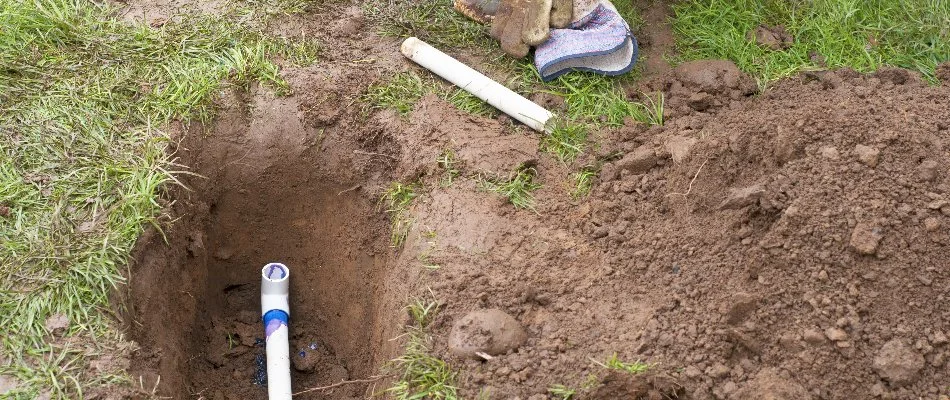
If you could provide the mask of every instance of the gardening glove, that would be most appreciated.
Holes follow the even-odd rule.
[[[499,40],[503,51],[512,56],[519,58],[524,57],[529,51],[531,46],[537,46],[548,39],[551,27],[564,27],[570,23],[574,12],[573,0],[455,0],[454,4],[456,9],[465,15],[477,21],[485,23],[492,22],[490,35]]]
[[[571,71],[584,71],[610,76],[623,74],[632,70],[638,55],[638,46],[629,26],[609,0],[574,0],[573,21],[564,29],[555,29],[550,32],[550,38],[535,49],[535,63],[543,81],[549,81]]]

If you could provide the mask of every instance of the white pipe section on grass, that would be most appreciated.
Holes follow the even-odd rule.
[[[401,52],[408,58],[445,79],[535,130],[541,132],[547,132],[546,122],[554,116],[550,111],[529,100],[417,38],[409,37],[401,44]]]
[[[289,279],[290,271],[284,264],[276,263],[271,263],[264,266],[262,270],[261,296],[262,312],[262,317],[265,329],[268,400],[290,400],[292,396],[290,369],[290,357],[288,324],[290,311],[288,298],[289,294]]]

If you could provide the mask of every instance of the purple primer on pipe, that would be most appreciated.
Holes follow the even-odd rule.
[[[267,278],[272,280],[281,279],[286,276],[286,272],[282,266],[278,264],[272,264],[269,266],[269,270],[267,274]],[[279,274],[279,277],[274,275]]]
[[[265,327],[265,334],[268,338],[278,329],[282,326],[285,326],[286,324],[278,319],[274,319],[269,321]]]

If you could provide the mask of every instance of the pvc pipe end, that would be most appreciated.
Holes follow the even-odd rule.
[[[262,268],[262,278],[268,282],[279,283],[289,279],[290,272],[286,265],[279,263],[269,263]]]
[[[411,58],[416,49],[422,41],[415,37],[410,37],[405,39],[401,45],[400,49],[402,54],[407,57]]]

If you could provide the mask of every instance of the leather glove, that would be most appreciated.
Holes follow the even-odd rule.
[[[551,27],[560,28],[568,25],[573,18],[574,8],[573,0],[455,0],[455,8],[472,19],[483,22],[492,21],[490,35],[499,40],[502,50],[513,57],[520,58],[528,54],[531,46],[537,46],[548,39]]]

